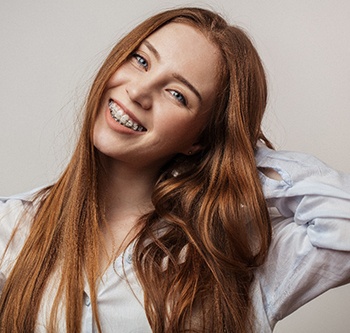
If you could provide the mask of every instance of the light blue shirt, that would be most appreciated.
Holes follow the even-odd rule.
[[[350,175],[335,171],[313,157],[305,154],[271,150],[265,147],[259,147],[256,154],[257,167],[262,168],[273,169],[281,176],[280,180],[271,179],[261,172],[260,177],[270,214],[273,231],[273,238],[267,260],[256,272],[252,288],[252,292],[255,333],[271,333],[277,322],[304,304],[331,288],[350,282]],[[117,258],[105,273],[98,285],[98,305],[103,332],[144,333],[151,332],[143,306],[143,292],[135,276],[131,259],[133,247],[131,244],[126,250],[124,255]],[[2,255],[24,207],[32,206],[32,193],[0,199],[0,255]],[[0,283],[5,280],[29,232],[29,223],[22,223],[6,254],[0,270]],[[50,282],[50,295],[45,295],[41,307],[38,320],[38,332],[44,332],[52,299],[52,293],[55,288],[55,279]],[[89,296],[89,289],[86,285],[84,298],[83,321],[83,332],[96,332]],[[60,332],[64,331],[64,310],[62,316]]]

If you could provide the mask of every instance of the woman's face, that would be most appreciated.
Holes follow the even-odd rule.
[[[170,23],[149,36],[129,58],[113,75],[108,81],[94,129],[94,145],[101,152],[117,161],[130,163],[135,167],[152,167],[159,168],[178,153],[186,154],[198,152],[202,148],[197,139],[209,119],[209,114],[215,100],[219,59],[218,49],[200,32],[191,26],[180,23]]]

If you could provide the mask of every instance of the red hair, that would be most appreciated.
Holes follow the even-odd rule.
[[[269,144],[261,130],[261,122],[266,105],[267,91],[264,70],[258,55],[250,40],[241,29],[229,25],[217,14],[200,8],[181,8],[160,13],[141,23],[115,46],[97,74],[87,99],[85,117],[77,147],[65,171],[57,182],[38,196],[40,202],[27,240],[6,283],[0,298],[0,331],[13,332],[34,332],[36,320],[44,291],[53,274],[58,274],[59,280],[58,290],[51,312],[49,331],[54,331],[58,307],[63,302],[65,308],[67,332],[81,332],[82,302],[85,271],[89,284],[94,317],[100,333],[102,329],[99,320],[95,286],[100,273],[98,259],[103,246],[101,231],[102,214],[98,186],[101,163],[92,141],[93,127],[101,98],[110,77],[146,37],[170,22],[187,23],[200,31],[219,49],[221,56],[220,71],[216,102],[211,114],[211,118],[201,137],[205,149],[199,154],[189,157],[180,156],[167,164],[162,170],[152,196],[154,210],[141,218],[142,228],[137,236],[134,254],[134,267],[144,291],[146,315],[154,332],[248,332],[251,315],[250,288],[256,268],[264,262],[270,242],[271,232],[268,213],[258,176],[254,155],[257,141],[262,140]]]

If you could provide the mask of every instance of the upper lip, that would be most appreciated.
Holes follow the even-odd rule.
[[[140,121],[135,115],[134,113],[127,108],[124,104],[119,101],[112,98],[110,98],[109,101],[111,101],[118,105],[123,111],[124,113],[128,115],[131,121],[135,122],[140,126],[142,126],[146,131],[147,129]]]

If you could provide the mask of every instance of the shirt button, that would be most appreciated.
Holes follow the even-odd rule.
[[[132,256],[133,258],[132,254],[128,254],[126,260],[127,263],[130,264],[132,263]]]
[[[85,297],[84,302],[87,307],[90,306],[91,302],[90,304],[90,299],[86,294]]]

